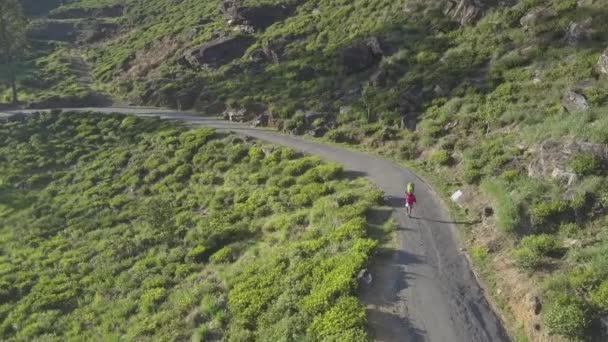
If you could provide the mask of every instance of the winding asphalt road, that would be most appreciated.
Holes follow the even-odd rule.
[[[456,226],[430,187],[410,171],[384,159],[366,154],[324,145],[263,129],[258,129],[213,118],[199,117],[186,113],[167,110],[124,107],[107,108],[85,108],[77,110],[90,110],[100,112],[119,112],[142,116],[159,116],[165,119],[181,121],[189,125],[212,127],[221,130],[231,131],[284,146],[342,164],[346,170],[366,177],[385,192],[388,204],[393,207],[393,215],[397,224],[398,248],[388,256],[380,256],[371,269],[374,280],[371,286],[362,290],[361,298],[366,305],[373,336],[378,341],[482,342],[509,341],[508,335],[487,301],[456,241]],[[415,184],[418,203],[413,218],[408,218],[401,206],[404,186],[409,180]],[[0,112],[0,117],[15,114],[10,112]]]

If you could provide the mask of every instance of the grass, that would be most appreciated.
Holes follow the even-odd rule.
[[[129,339],[165,340],[175,338],[200,340],[215,339],[328,339],[367,340],[365,311],[354,296],[356,274],[365,264],[390,223],[377,221],[367,223],[366,214],[378,203],[379,193],[363,179],[343,180],[340,167],[278,148],[266,155],[258,143],[246,143],[237,136],[221,135],[208,128],[190,130],[154,119],[139,119],[118,114],[102,115],[87,113],[48,113],[20,122],[0,124],[2,143],[0,150],[1,184],[11,191],[3,191],[1,217],[0,234],[3,238],[0,280],[4,286],[0,329],[3,340],[61,339],[113,339],[123,336]]]

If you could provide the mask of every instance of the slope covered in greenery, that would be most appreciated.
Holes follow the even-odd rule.
[[[49,112],[26,120],[0,124],[0,303],[0,337],[6,341],[37,340],[54,341],[77,340],[231,340],[366,340],[365,311],[353,294],[356,276],[378,243],[369,236],[366,212],[379,201],[380,194],[363,179],[343,179],[340,167],[284,149],[241,140],[238,136],[219,134],[210,129],[186,129],[154,119],[139,119],[118,114],[106,115]]]
[[[103,8],[120,3],[126,6],[122,16],[110,19],[121,25],[121,31],[98,43],[81,45],[77,51],[89,64],[97,87],[129,102],[186,109],[192,107],[205,114],[262,106],[278,127],[298,135],[313,130],[330,142],[345,143],[408,163],[434,178],[445,196],[462,189],[465,195],[460,203],[476,221],[481,214],[483,223],[471,227],[468,241],[473,256],[507,319],[510,314],[531,340],[588,339],[605,340],[608,329],[607,272],[608,144],[608,2],[599,0],[565,0],[455,1],[469,11],[454,12],[450,1],[336,0],[244,0],[240,6],[252,8],[282,4],[293,11],[269,26],[256,28],[237,26],[220,13],[221,0],[143,1],[81,0],[53,10],[55,16],[75,10]],[[209,68],[196,67],[183,57],[217,37],[235,35],[248,38],[243,56]],[[381,48],[372,57],[361,43],[376,37]],[[366,65],[353,71],[345,51]],[[530,302],[543,304],[530,310]],[[299,110],[318,114],[309,117]],[[468,18],[465,13],[479,13]],[[32,95],[41,91],[31,88]]]

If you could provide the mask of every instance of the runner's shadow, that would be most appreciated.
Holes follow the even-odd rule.
[[[387,206],[394,208],[404,208],[405,204],[405,202],[404,197],[388,196],[384,196],[384,204]]]
[[[427,332],[424,330],[416,327],[405,317],[400,317],[397,313],[388,312],[374,308],[367,308],[366,311],[371,330],[372,336],[374,340],[387,341],[395,341],[422,342],[427,341]]]
[[[373,279],[370,285],[360,284],[359,291],[360,297],[364,303],[379,306],[385,306],[400,300],[399,295],[401,292],[409,287],[409,281],[420,275],[407,271],[409,265],[419,264],[424,262],[423,258],[417,255],[401,250],[394,250],[387,253],[376,256],[373,263],[368,267]]]

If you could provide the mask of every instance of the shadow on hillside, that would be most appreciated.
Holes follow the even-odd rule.
[[[345,170],[342,174],[345,178],[350,179],[354,179],[362,177],[366,177],[369,175],[366,173],[361,171],[351,170]]]

